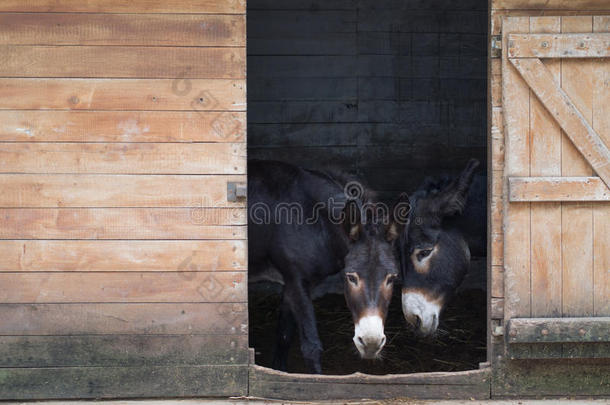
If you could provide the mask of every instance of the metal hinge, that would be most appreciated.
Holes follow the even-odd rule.
[[[245,199],[247,196],[247,187],[246,183],[227,182],[227,201],[232,202],[236,202],[241,199]]]
[[[490,47],[491,45],[490,53],[491,57],[501,57],[502,45],[502,39],[501,35],[493,35],[491,36],[491,40]]]

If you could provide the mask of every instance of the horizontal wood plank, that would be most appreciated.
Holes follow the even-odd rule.
[[[543,342],[554,343],[563,343],[586,342],[592,343],[599,342],[610,342],[610,317],[584,317],[580,318],[514,318],[509,321],[507,327],[508,343],[539,343]]]
[[[0,207],[13,207],[17,208],[34,207],[38,208],[51,207],[194,207],[198,208],[215,207],[245,207],[245,201],[227,202],[227,182],[246,182],[245,176],[205,175],[149,175],[104,175],[0,174]]]
[[[191,272],[171,271],[169,272],[111,272],[99,273],[67,272],[0,273],[0,284],[3,288],[0,292],[0,303],[85,303],[174,302],[211,302],[242,303],[247,301],[247,272]]]
[[[248,364],[247,335],[101,335],[86,336],[0,336],[0,367],[59,367],[82,366],[94,367],[137,366],[148,366],[244,364]]]
[[[508,43],[509,47],[508,51],[509,57],[522,58],[600,58],[610,56],[610,33],[597,33],[577,34],[571,33],[569,34],[509,34],[508,39]]]
[[[463,372],[445,373],[422,373],[407,375],[372,376],[358,373],[344,376],[326,376],[298,374],[290,374],[254,365],[250,367],[250,395],[259,397],[289,400],[321,400],[374,398],[378,399],[407,397],[412,398],[449,398],[480,399],[489,397],[489,386],[490,370],[476,370]]]
[[[603,1],[595,0],[492,0],[491,4],[491,8],[495,10],[499,9],[518,10],[572,10],[584,12],[591,14],[590,10],[608,10],[608,4]]]
[[[189,79],[180,77],[176,79],[46,79],[6,78],[0,79],[0,109],[30,110],[34,109],[69,110],[154,110],[202,111],[245,111],[246,107],[245,80],[209,79]]]
[[[242,143],[199,143],[195,144],[177,143],[115,143],[111,144],[95,143],[25,143],[0,143],[0,173],[42,173],[46,174],[57,173],[108,174],[246,174],[246,145]]]
[[[146,14],[142,15],[124,14],[40,13],[0,13],[0,44],[19,45],[107,45],[152,46],[245,46],[245,15]]]
[[[608,187],[610,187],[610,151],[598,134],[591,126],[581,111],[579,111],[566,93],[557,83],[548,68],[537,58],[530,59],[509,59],[541,102],[565,132],[574,145]]]
[[[186,2],[182,0],[134,0],[127,2],[120,0],[99,0],[93,1],[71,0],[3,0],[0,4],[0,12],[72,12],[95,13],[201,13],[244,14],[246,10],[246,0],[199,0]]]
[[[509,177],[509,200],[513,202],[519,202],[530,201],[534,202],[557,201],[610,201],[610,190],[599,177]]]
[[[0,304],[0,335],[6,336],[67,335],[101,335],[136,334],[157,335],[170,334],[174,335],[209,334],[248,334],[248,312],[246,303],[131,303],[63,304]]]
[[[0,208],[0,239],[243,239],[247,239],[246,218],[246,210],[242,208],[174,208],[57,208],[38,209],[34,208]]]
[[[248,366],[230,365],[208,366],[169,366],[127,367],[88,367],[10,368],[0,369],[0,377],[3,383],[0,387],[0,399],[22,400],[33,399],[89,398],[93,399],[112,398],[189,397],[222,397],[247,395],[248,377]]]
[[[111,111],[20,111],[0,110],[0,141],[29,142],[244,142],[246,135],[246,112],[207,112],[202,111],[188,112]]]
[[[33,272],[65,272],[101,271],[124,272],[169,271],[189,272],[196,271],[233,271],[246,269],[247,247],[246,241],[132,241],[68,241],[54,240],[38,241],[34,240],[24,241],[1,240],[0,245],[0,272],[14,272],[18,271]],[[195,279],[196,275],[188,276]]]
[[[0,45],[0,54],[2,58],[0,65],[0,76],[9,77],[108,78],[177,78],[236,79],[245,77],[245,48],[168,47],[96,46],[52,46]]]

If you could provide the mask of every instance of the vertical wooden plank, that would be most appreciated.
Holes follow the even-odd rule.
[[[559,316],[561,312],[561,207],[560,203],[532,203],[531,208],[531,300],[532,304],[531,315],[537,317]],[[530,175],[535,176],[561,176],[561,131],[559,126],[551,115],[538,99],[532,94],[530,101],[530,122],[531,148]],[[561,17],[530,17],[530,33],[560,33]],[[554,59],[548,59],[543,62],[552,73],[556,80],[560,82],[560,60]]]
[[[593,206],[593,283],[593,304],[595,316],[610,316],[610,203],[600,203]],[[593,103],[593,126],[608,147],[610,145],[610,61],[606,59],[597,59],[594,64]],[[610,16],[594,16],[593,32],[610,32]]]
[[[593,314],[593,215],[591,203],[562,203],[562,310],[563,316],[589,316]],[[576,107],[591,124],[592,119],[593,75],[594,62],[589,59],[577,59],[569,60],[565,59],[561,61],[562,76],[561,81],[562,87],[570,97]],[[567,137],[563,135],[562,148],[562,176],[587,176],[592,174],[591,168]],[[592,16],[567,16],[562,18],[561,33],[578,32],[592,32]]]
[[[505,276],[505,295],[504,316],[506,320],[514,317],[531,317],[531,308],[530,285],[531,281],[530,268],[530,203],[509,203],[505,200],[505,230],[504,234],[505,242],[504,256]],[[508,176],[530,176],[530,138],[529,109],[530,93],[529,88],[508,60],[504,51],[502,66],[502,87],[504,112],[506,152],[505,189]],[[529,17],[514,17],[503,19],[503,49],[507,49],[507,34],[512,33],[529,33]]]

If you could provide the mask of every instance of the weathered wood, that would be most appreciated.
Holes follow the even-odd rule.
[[[240,364],[248,364],[247,335],[106,335],[102,336],[87,335],[83,336],[0,336],[0,367],[74,367],[78,366],[95,367],[110,367],[127,366],[131,367],[150,366],[162,366]]]
[[[168,0],[164,1],[154,0],[134,0],[127,2],[120,0],[100,0],[95,2],[76,0],[4,0],[0,6],[0,11],[5,12],[49,12],[53,13],[60,12],[105,13],[202,13],[243,14],[246,10],[246,2],[242,0],[224,0],[220,2],[216,0],[201,0],[186,2],[182,0]]]
[[[610,363],[605,359],[588,359],[584,360],[574,359],[553,359],[549,360],[523,361],[512,361],[504,363],[502,367],[495,367],[492,382],[492,396],[499,396],[517,398],[536,396],[554,396],[565,397],[567,392],[572,396],[600,397],[604,398],[610,395],[610,387],[607,377],[610,373]]]
[[[491,281],[490,285],[491,289],[490,293],[492,298],[504,298],[504,270],[503,266],[499,265],[493,265],[491,271]]]
[[[530,229],[531,223],[530,206],[529,202],[520,204],[506,204],[504,219],[504,238],[505,292],[504,318],[509,319],[516,316],[531,316],[531,274],[530,270],[531,258],[531,236]],[[531,143],[530,122],[530,92],[528,87],[511,64],[505,51],[502,55],[502,87],[505,147],[505,177],[530,176],[530,147]],[[506,49],[508,34],[516,32],[529,32],[530,26],[529,17],[516,17],[503,20],[503,49]]]
[[[197,208],[214,207],[245,207],[245,201],[228,202],[226,196],[227,182],[246,182],[245,176],[205,175],[152,175],[148,176],[138,175],[88,175],[2,174],[0,178],[0,207],[35,207],[39,208],[48,207],[193,207]]]
[[[3,58],[0,68],[0,75],[7,77],[45,77],[68,78],[174,78],[179,77],[193,79],[236,79],[245,77],[245,48],[171,47],[97,46],[54,46],[0,45],[0,53]]]
[[[474,398],[481,399],[489,397],[489,369],[476,370],[463,372],[443,373],[424,373],[405,375],[373,376],[358,373],[344,376],[320,376],[300,374],[290,374],[254,365],[250,367],[250,387],[249,394],[254,396],[290,400],[309,400],[354,399],[373,398],[377,399],[406,397],[413,398]]]
[[[0,141],[27,142],[244,142],[246,134],[246,114],[242,112],[183,112],[111,111],[0,111]]]
[[[548,203],[546,204],[531,204],[531,240],[530,253],[531,261],[530,265],[531,277],[531,310],[532,316],[559,316],[561,312],[561,207],[560,203]],[[561,148],[562,136],[560,128],[542,104],[534,97],[530,97],[530,129],[531,135],[530,175],[535,176],[561,176]],[[530,32],[560,32],[560,17],[530,17]],[[545,60],[544,65],[558,82],[561,80],[561,62],[557,60]],[[509,196],[510,194],[510,177],[509,179]],[[511,41],[511,35],[509,35],[509,45]]]
[[[173,72],[174,77],[178,75],[176,79],[160,79],[156,80],[146,79],[83,79],[9,78],[0,79],[0,109],[49,109],[72,110],[176,110],[199,111],[220,111],[225,110],[246,111],[245,80],[209,79],[189,79],[179,76],[181,72]]]
[[[492,0],[491,5],[491,9],[526,10],[585,10],[589,13],[593,10],[608,10],[608,6],[605,2],[596,0]]]
[[[603,181],[610,187],[610,152],[600,137],[574,105],[564,90],[558,87],[549,71],[539,59],[534,58],[530,59],[511,59],[511,63],[516,67],[538,98],[551,113],[565,132]]]
[[[591,203],[562,203],[562,316],[593,316],[593,259],[593,216]],[[572,117],[575,124],[584,119],[586,124],[591,123],[593,118],[594,70],[594,59],[579,60],[575,59],[564,59],[562,63],[562,88],[570,99],[571,108],[579,112],[580,118]],[[576,143],[567,130],[562,147],[562,176],[588,176],[592,174],[592,161],[582,154],[577,141]],[[562,17],[562,32],[576,33],[591,32],[593,20],[591,16]],[[607,185],[608,181],[599,173],[597,173]],[[610,164],[605,167],[610,173]]]
[[[514,202],[533,201],[537,202],[550,201],[610,201],[610,190],[599,177],[511,177],[509,180],[509,201]]]
[[[509,35],[508,46],[509,57],[514,58],[591,58],[606,57],[610,56],[610,33],[578,34],[513,34]]]
[[[555,343],[592,342],[610,342],[610,317],[589,317],[585,318],[514,318],[509,321],[506,327],[507,338],[509,343],[531,343],[550,342]]]
[[[23,271],[27,272],[52,271],[58,272],[105,271],[137,272],[146,271],[180,271],[184,272],[201,271],[233,271],[246,269],[247,244],[244,240],[226,241],[131,241],[72,241],[51,240],[45,241],[22,241],[0,240],[0,272],[14,272]],[[189,278],[196,278],[194,274]]]
[[[61,304],[0,304],[0,335],[8,336],[85,335],[109,335],[131,334],[164,335],[219,334],[223,335],[248,333],[248,312],[246,303],[99,303],[93,304],[89,303]]]
[[[503,298],[491,298],[490,317],[493,319],[501,319],[506,316],[505,313],[505,299]],[[506,292],[505,290],[504,296],[506,296]],[[505,279],[506,281],[506,276],[505,275]],[[505,280],[504,284],[506,284]]]
[[[245,16],[241,15],[164,14],[144,14],[140,15],[126,14],[56,13],[1,13],[0,18],[0,44],[19,45],[118,45],[141,46],[174,46],[178,47],[193,46],[245,46]]]
[[[0,208],[0,239],[247,239],[245,209],[201,208],[99,208],[73,209],[67,208],[49,209],[16,208],[8,209]]]
[[[246,395],[248,383],[248,366],[211,366],[171,366],[127,367],[87,367],[9,368],[0,369],[0,398],[16,400],[37,399],[89,398],[93,399],[106,398],[127,398],[217,396],[221,397]]]
[[[115,302],[235,302],[241,303],[247,301],[247,274],[243,272],[193,272],[171,271],[169,272],[108,272],[104,273],[94,272],[70,272],[66,273],[54,272],[0,273],[0,284],[4,286],[0,293],[0,303],[73,303],[86,302],[90,303]]]
[[[508,347],[508,355],[510,359],[525,359],[529,360],[548,359],[605,359],[610,358],[610,343],[604,342],[602,343],[581,343],[571,344],[549,343],[539,344],[541,343],[531,344],[510,344]]]
[[[246,174],[246,145],[242,143],[198,143],[194,144],[178,143],[116,143],[112,144],[102,143],[0,143],[0,160],[2,164],[0,173],[42,173],[47,174],[58,173],[107,174]]]

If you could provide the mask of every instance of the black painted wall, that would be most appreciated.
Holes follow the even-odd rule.
[[[248,157],[284,160],[310,167],[338,166],[358,173],[386,200],[403,190],[412,191],[425,175],[458,172],[470,157],[486,160],[486,62],[487,0],[248,0]]]

